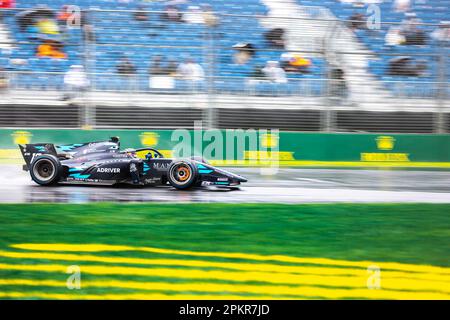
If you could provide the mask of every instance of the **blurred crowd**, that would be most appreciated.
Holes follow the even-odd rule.
[[[74,12],[70,5],[65,5],[56,10],[42,5],[28,10],[16,11],[0,10],[1,16],[13,15],[22,39],[28,41],[34,45],[33,59],[71,60],[71,51],[66,48],[75,44],[70,32],[71,27],[75,23],[81,31],[81,39],[75,45],[84,46],[97,43],[102,44],[88,11]],[[314,60],[306,54],[287,50],[287,30],[282,28],[273,28],[263,32],[264,45],[244,41],[235,43],[230,50],[230,64],[236,67],[248,66],[252,69],[246,74],[250,78],[278,84],[287,83],[291,76],[302,76],[314,73]],[[219,29],[224,22],[209,4],[190,5],[188,0],[167,1],[164,10],[157,14],[148,12],[144,2],[136,1],[135,9],[130,16],[134,21],[152,30],[178,24],[203,25],[211,30],[218,30],[212,33],[218,42],[224,36]],[[152,54],[150,48],[148,56],[150,62],[147,70],[150,88],[173,88],[173,81],[182,80],[200,86],[209,74],[204,68],[199,58],[188,54],[175,57],[170,55]],[[430,39],[444,43],[450,42],[450,23],[445,21],[431,33],[427,32],[419,25],[421,21],[415,14],[410,0],[394,0],[392,10],[404,13],[404,20],[390,27],[385,36],[386,49],[409,45],[426,45]],[[91,84],[88,74],[89,69],[82,61],[76,61],[65,70],[64,85],[71,92],[86,90]],[[392,75],[421,75],[427,68],[427,62],[410,57],[394,57],[389,63],[389,67],[386,73]],[[132,56],[122,53],[115,63],[115,73],[124,79],[134,79],[143,69]],[[367,16],[357,11],[348,17],[347,26],[354,31],[367,30]],[[353,4],[355,8],[381,2],[383,0],[335,0]],[[278,56],[264,61],[256,60],[257,55],[266,50],[278,51]],[[328,76],[335,80],[344,81],[345,77],[341,68],[329,71]],[[7,87],[8,83],[5,66],[0,66],[0,90]],[[5,9],[15,8],[15,0],[0,0],[0,8]],[[12,64],[24,64],[29,63],[21,59],[13,59]]]

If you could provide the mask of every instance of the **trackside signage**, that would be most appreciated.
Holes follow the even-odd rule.
[[[121,148],[131,148],[150,147],[158,149],[166,156],[203,156],[216,165],[268,165],[275,161],[283,166],[364,166],[368,165],[379,166],[391,166],[450,167],[450,135],[437,135],[401,134],[397,135],[379,134],[344,134],[281,132],[274,130],[208,130],[204,129],[192,130],[92,130],[70,129],[61,130],[43,129],[0,129],[0,160],[21,159],[17,144],[48,142],[56,145],[105,140],[113,136],[120,136]]]

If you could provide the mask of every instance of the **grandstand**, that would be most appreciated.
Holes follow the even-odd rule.
[[[149,11],[150,23],[142,23],[134,19],[133,15],[138,6],[135,2],[97,1],[87,0],[76,3],[83,9],[89,9],[89,21],[93,24],[97,40],[95,44],[87,46],[83,41],[81,29],[69,29],[66,44],[67,59],[39,59],[35,57],[36,44],[29,41],[32,36],[29,31],[21,32],[14,17],[10,16],[6,20],[18,44],[11,54],[12,59],[23,58],[28,60],[28,64],[19,67],[8,64],[9,69],[17,71],[50,72],[65,72],[72,64],[82,64],[89,53],[93,59],[90,70],[93,75],[93,86],[99,90],[119,90],[127,86],[123,79],[115,74],[117,60],[125,56],[138,68],[138,90],[148,90],[148,71],[152,57],[159,55],[181,62],[186,56],[194,57],[207,69],[207,64],[205,50],[217,55],[211,66],[213,70],[210,76],[214,77],[214,88],[221,91],[234,92],[242,91],[245,86],[244,79],[250,76],[256,65],[264,66],[268,60],[279,61],[282,51],[269,49],[263,37],[264,30],[254,15],[264,15],[267,8],[259,1],[248,1],[243,11],[239,1],[207,1],[215,12],[221,13],[221,22],[218,27],[211,30],[204,24],[178,23],[165,23],[158,18],[159,12],[163,12],[166,5],[162,2],[146,4],[144,9]],[[48,74],[37,78],[31,75],[22,75],[14,79],[14,86],[19,88],[62,89],[62,75],[56,77]],[[250,43],[259,49],[250,64],[238,65],[232,62],[233,45],[241,42]],[[43,4],[54,10],[55,15],[66,2],[62,1],[39,1],[18,1],[17,6],[23,8],[34,8]],[[201,6],[205,1],[196,0],[179,6],[179,10],[186,12],[190,6]],[[314,67],[314,76],[320,76],[320,61]],[[181,80],[174,88],[177,92],[186,88]],[[210,40],[221,43],[212,47],[208,44]],[[243,36],[242,29],[252,31]],[[290,92],[287,84],[283,91]],[[260,90],[265,91],[267,87],[261,86]],[[242,16],[230,15],[237,12]],[[3,57],[3,65],[7,58]]]
[[[157,123],[172,127],[186,125],[186,121],[207,117],[209,121],[225,128],[238,122],[244,126],[269,126],[272,120],[285,130],[351,130],[415,132],[445,131],[450,122],[445,115],[450,88],[449,83],[448,44],[429,37],[442,21],[449,20],[449,1],[417,1],[407,12],[395,12],[393,1],[365,1],[257,0],[240,1],[202,0],[177,1],[175,13],[186,18],[183,22],[163,18],[171,4],[167,1],[107,0],[82,0],[75,3],[81,10],[81,28],[63,28],[44,37],[34,26],[22,27],[17,15],[45,6],[48,16],[55,21],[69,2],[60,0],[17,0],[15,9],[5,11],[0,28],[3,38],[0,65],[8,73],[10,90],[4,101],[21,105],[34,104],[49,106],[65,105],[60,96],[68,87],[63,83],[66,72],[74,65],[84,65],[89,81],[89,102],[70,110],[65,122],[48,120],[45,124],[55,126],[115,126],[129,127],[132,121],[125,119],[133,109],[144,120],[138,125],[153,126]],[[426,44],[386,46],[386,35],[391,28],[400,26],[407,17],[413,17],[427,35]],[[156,56],[177,66],[188,60],[198,63],[203,70],[202,80],[195,83],[182,77],[170,75],[158,76],[150,72]],[[296,55],[310,64],[300,72],[286,72],[286,79],[274,81],[261,72],[270,60],[282,64]],[[393,75],[388,72],[391,59],[406,57],[425,65],[423,72],[415,76]],[[382,21],[379,30],[350,27],[356,13],[366,18],[370,15],[367,7],[374,2],[381,7]],[[64,56],[58,58],[38,57],[36,53],[43,39],[61,42]],[[252,46],[254,52],[246,63],[236,62],[237,44]],[[276,46],[267,39],[268,32],[279,29],[285,32],[283,45]],[[118,65],[124,59],[136,68],[131,77],[118,73]],[[119,107],[120,121],[102,118],[111,106]],[[356,123],[367,116],[381,120],[373,128]],[[219,22],[212,26],[204,22],[204,11],[213,14]],[[276,119],[279,108],[292,112],[288,119]],[[240,119],[241,114],[252,114],[253,121]],[[53,114],[51,106],[37,114]],[[143,21],[136,18],[139,12],[148,18]],[[442,116],[434,116],[432,111],[438,111]],[[402,129],[404,119],[409,119]],[[389,123],[385,119],[397,119]],[[30,112],[36,110],[23,107]],[[164,111],[171,106],[171,112]]]

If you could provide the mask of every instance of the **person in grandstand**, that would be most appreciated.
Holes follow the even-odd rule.
[[[417,59],[410,56],[399,56],[401,57],[396,57],[389,60],[389,65],[387,71],[388,75],[397,76],[420,76],[424,75],[427,69],[427,64],[425,60]]]
[[[442,21],[437,29],[434,30],[431,34],[431,38],[443,44],[447,43],[447,45],[450,41],[450,21]]]
[[[116,67],[117,71],[120,75],[127,76],[131,76],[135,74],[136,72],[136,68],[132,62],[126,57],[123,57],[119,62]]]
[[[161,19],[173,22],[183,22],[183,18],[182,15],[177,7],[173,5],[168,5],[165,9],[164,13],[161,15]]]
[[[90,84],[90,82],[82,65],[72,65],[69,70],[64,77],[64,84],[66,92],[63,99],[66,100],[70,100],[75,98],[79,95],[86,91]]]
[[[187,58],[186,58],[184,62],[179,65],[177,69],[177,73],[178,75],[181,79],[196,82],[203,81],[204,79],[204,71],[201,65],[195,62],[193,58],[189,57]]]
[[[296,73],[310,73],[310,68],[312,64],[311,60],[305,57],[304,57],[299,53],[293,53],[289,52],[287,53],[283,53],[280,58],[281,63],[280,67],[287,72]]]
[[[397,12],[408,12],[411,8],[411,0],[395,0],[393,4],[394,10]]]
[[[214,13],[211,6],[208,4],[204,4],[202,7],[202,14],[204,22],[208,27],[212,28],[217,27],[220,23],[220,19]]]
[[[5,69],[1,67],[0,68],[0,93],[3,93],[7,91],[9,82],[8,79],[8,77]]]
[[[167,71],[165,67],[164,69],[163,62],[163,56],[159,55],[155,55],[152,59],[149,70],[149,74],[153,76],[160,75],[166,75],[167,73]]]
[[[400,45],[404,44],[406,40],[404,36],[401,31],[401,29],[395,26],[391,26],[386,34],[385,39],[385,44],[390,48]]]
[[[255,56],[256,52],[256,50],[253,44],[241,42],[236,44],[231,47],[236,51],[233,55],[233,62],[237,64],[242,65],[246,64],[251,59]]]
[[[192,24],[201,24],[205,23],[204,17],[201,10],[200,11],[200,7],[196,6],[190,6],[189,5],[188,10],[183,16],[183,18],[184,22]]]
[[[279,83],[287,83],[286,73],[285,72],[279,65],[277,61],[268,61],[266,65],[262,70],[266,78],[272,82]]]
[[[133,14],[134,19],[139,22],[145,22],[149,21],[149,19],[148,15],[143,6],[138,6],[136,11]]]
[[[284,49],[285,47],[285,30],[281,28],[274,28],[269,30],[264,33],[264,37],[269,46],[273,48],[280,49]]]
[[[120,88],[127,90],[132,91],[136,90],[137,86],[137,79],[136,75],[137,73],[137,69],[136,67],[131,60],[127,57],[123,57],[116,66],[117,72],[123,81],[123,86]]]

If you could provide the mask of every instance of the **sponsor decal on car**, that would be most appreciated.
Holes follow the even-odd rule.
[[[98,168],[97,171],[97,173],[120,173],[120,168]]]
[[[168,170],[169,166],[169,163],[154,163],[153,166],[153,168],[159,171],[164,171]]]

